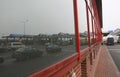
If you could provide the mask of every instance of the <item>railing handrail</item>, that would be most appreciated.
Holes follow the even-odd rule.
[[[83,61],[87,55],[90,55],[88,54],[92,52],[89,52],[89,48],[89,47],[82,50],[81,51],[81,59],[82,60],[78,61],[78,55],[79,54],[75,53],[72,55],[54,64],[42,70],[32,74],[33,75],[27,76],[30,77],[40,77],[38,76],[45,77],[53,77],[60,76],[60,77],[64,75],[66,73],[72,68],[69,67],[74,67],[75,66],[79,63]],[[98,47],[99,43],[96,43],[92,45],[91,48],[94,49],[96,48],[97,45]]]

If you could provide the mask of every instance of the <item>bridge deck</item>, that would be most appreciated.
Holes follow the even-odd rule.
[[[103,45],[101,48],[101,51],[99,56],[99,60],[96,68],[95,75],[94,77],[120,77],[120,74],[115,64],[114,63],[112,58],[106,46]]]

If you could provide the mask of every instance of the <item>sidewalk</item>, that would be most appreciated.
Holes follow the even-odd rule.
[[[99,55],[99,59],[96,69],[94,77],[120,77],[120,73],[117,68],[113,61],[113,60],[109,52],[108,51],[107,47],[104,45],[101,47],[101,51]]]

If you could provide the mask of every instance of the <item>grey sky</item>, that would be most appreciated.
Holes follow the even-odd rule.
[[[26,34],[32,34],[47,33],[51,34],[52,33],[65,32],[72,33],[74,32],[73,14],[73,5],[72,1],[74,0],[0,0],[0,36],[5,35],[7,35],[13,33],[23,34],[24,30],[23,21],[29,20],[30,21],[26,22]],[[103,12],[104,26],[103,30],[105,30],[114,29],[118,27],[120,28],[119,15],[120,12],[119,7],[119,0],[103,0]],[[80,31],[83,30],[84,32],[84,29],[83,27]],[[83,23],[83,25],[86,25],[86,23]],[[80,0],[83,2],[84,2],[84,0]],[[83,8],[85,8],[84,6]]]
[[[23,33],[23,23],[20,22],[27,20],[26,19],[30,20],[26,23],[26,34],[33,34],[46,33],[50,33],[67,32],[74,32],[73,25],[73,13],[72,0],[71,1],[65,0],[67,1],[61,0],[29,0],[0,0],[0,12],[1,10],[0,17],[0,27],[1,25],[0,31],[3,36],[3,34],[18,33]],[[65,27],[65,28],[62,27],[66,26]]]
[[[120,1],[120,0],[103,0],[103,24],[104,22],[103,27],[103,31],[114,30],[117,28],[120,28],[120,3],[119,5]]]

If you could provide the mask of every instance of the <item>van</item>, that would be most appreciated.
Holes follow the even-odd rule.
[[[112,37],[108,37],[107,40],[107,45],[114,45],[114,38]]]
[[[23,47],[25,47],[25,45],[20,42],[12,42],[8,44],[8,47],[12,49],[13,50]]]

